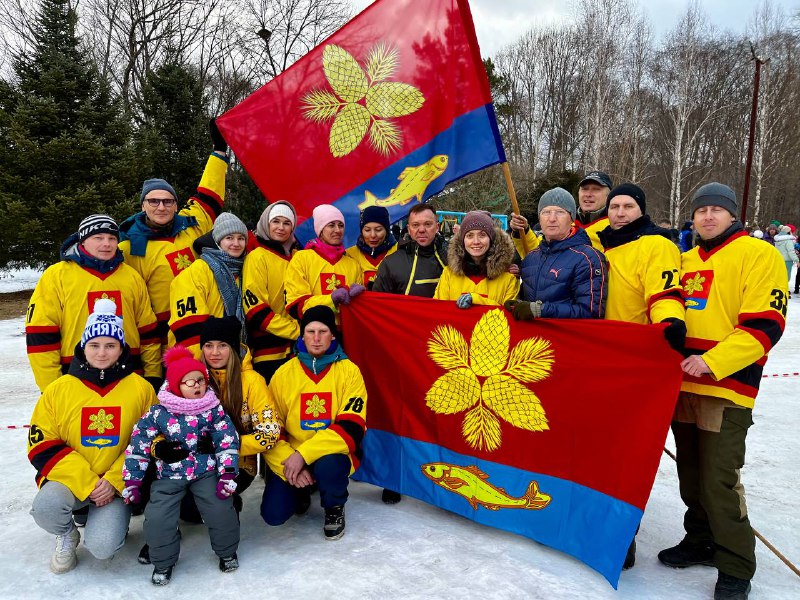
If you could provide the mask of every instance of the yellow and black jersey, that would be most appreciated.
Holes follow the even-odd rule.
[[[346,254],[355,260],[359,265],[363,272],[363,281],[361,282],[367,289],[371,289],[377,274],[378,269],[383,260],[388,256],[394,253],[397,249],[396,242],[392,247],[382,254],[372,257],[363,252],[355,245],[350,247],[346,250]]]
[[[337,360],[316,376],[296,356],[277,370],[269,385],[282,425],[281,436],[275,446],[265,453],[265,460],[275,474],[283,477],[283,463],[295,450],[300,453],[307,464],[311,464],[323,456],[331,454],[345,454],[350,456],[353,471],[357,468],[361,457],[361,443],[366,430],[367,394],[364,381],[357,366],[348,359]]]
[[[287,268],[285,283],[287,311],[291,316],[299,320],[305,310],[314,306],[321,305],[327,306],[339,314],[331,299],[331,293],[337,288],[363,282],[363,271],[357,262],[345,253],[332,263],[322,256],[313,247],[296,253]]]
[[[767,355],[783,334],[787,309],[786,270],[780,255],[773,246],[748,236],[746,232],[740,231],[709,251],[698,246],[682,254],[681,279],[685,301],[687,333],[686,345],[688,353],[701,355],[713,373],[699,377],[685,375],[681,390],[728,399],[744,407],[753,407]]]
[[[212,229],[216,217],[222,212],[224,205],[226,176],[228,165],[227,159],[211,153],[196,192],[176,217],[172,235],[153,235],[144,223],[144,212],[140,213],[121,224],[122,240],[119,245],[127,263],[137,271],[145,281],[153,309],[159,321],[159,331],[165,343],[170,313],[170,284],[177,275],[192,264],[198,256],[193,249],[193,241]]]
[[[604,250],[609,264],[608,293],[604,318],[642,324],[658,323],[668,318],[685,319],[680,276],[681,260],[677,245],[660,235],[645,235],[635,240]]]
[[[282,359],[290,354],[293,343],[300,335],[298,322],[286,312],[286,300],[285,283],[286,273],[292,257],[280,254],[267,247],[258,246],[247,254],[243,271],[243,279],[248,283],[243,291],[243,296],[248,334],[248,344],[253,354],[253,359],[256,364],[261,362]]]
[[[97,299],[106,298],[113,300],[117,307],[117,315],[122,318],[125,341],[130,347],[132,368],[147,377],[161,378],[161,343],[156,320],[144,281],[134,269],[123,263],[112,271],[103,273],[82,266],[71,260],[63,260],[46,269],[35,288],[28,306],[26,320],[26,339],[28,356],[37,385],[41,391],[67,371],[76,345],[80,342],[87,319]]]
[[[80,500],[85,500],[92,493],[99,478],[107,479],[120,494],[123,488],[122,473],[126,449],[134,426],[140,418],[157,400],[152,386],[138,375],[132,373],[103,387],[69,374],[48,385],[34,408],[28,438],[28,458],[37,471],[36,480],[39,487],[47,480],[62,483]]]

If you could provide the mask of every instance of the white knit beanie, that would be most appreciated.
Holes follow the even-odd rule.
[[[94,305],[93,312],[89,315],[81,340],[81,348],[84,348],[91,339],[98,337],[109,337],[117,339],[123,346],[125,342],[122,318],[116,315],[117,307],[115,301],[105,298],[101,298],[96,301]]]

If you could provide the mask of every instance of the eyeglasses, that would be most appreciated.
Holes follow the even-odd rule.
[[[201,377],[196,379],[189,379],[181,381],[181,385],[184,385],[190,388],[193,388],[202,384],[205,383],[205,378]]]
[[[163,204],[165,208],[170,208],[176,205],[176,199],[145,199],[145,201],[149,207],[154,208],[158,208],[159,204]]]
[[[569,217],[570,213],[566,211],[559,209],[547,209],[540,212],[540,217],[548,218],[552,216],[559,218]]]

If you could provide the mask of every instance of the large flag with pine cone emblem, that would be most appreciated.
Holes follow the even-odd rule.
[[[342,309],[342,328],[346,353],[361,368],[371,401],[362,463],[355,477],[426,501],[484,524],[518,533],[573,555],[601,573],[616,587],[627,549],[636,532],[653,484],[681,382],[680,356],[664,341],[661,324],[648,326],[601,320],[538,320],[518,323],[501,307],[456,308],[456,303],[368,292]]]
[[[473,172],[505,160],[491,100],[487,76],[481,60],[467,0],[378,0],[315,49],[218,119],[216,123],[247,172],[269,200],[289,200],[298,211],[297,237],[304,242],[316,236],[309,218],[316,204],[334,203],[346,216],[345,245],[354,244],[359,234],[359,211],[372,204],[387,207],[392,223],[404,217],[412,206],[441,191],[447,183]]]

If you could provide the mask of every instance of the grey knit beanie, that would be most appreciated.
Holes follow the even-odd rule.
[[[700,208],[706,206],[719,206],[729,211],[734,217],[738,218],[738,204],[735,192],[729,187],[723,184],[717,182],[713,182],[704,185],[697,190],[693,196],[691,202],[691,214],[694,215],[695,211]]]
[[[576,204],[572,195],[566,190],[560,187],[556,187],[545,192],[539,200],[537,212],[540,214],[543,209],[549,206],[553,206],[561,208],[570,213],[573,220],[576,216]]]
[[[223,212],[217,217],[212,230],[212,237],[217,244],[228,235],[239,233],[248,238],[248,230],[246,226],[238,217],[231,213],[227,212]]]

